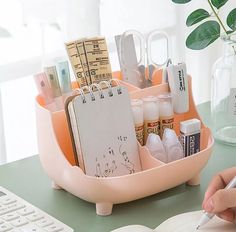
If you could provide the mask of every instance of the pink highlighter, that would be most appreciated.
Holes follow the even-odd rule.
[[[49,84],[46,73],[42,72],[43,73],[39,73],[35,75],[34,74],[34,79],[38,90],[40,95],[42,96],[45,102],[45,105],[48,105],[52,103],[53,101],[52,91]]]

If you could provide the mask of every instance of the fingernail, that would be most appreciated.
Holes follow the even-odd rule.
[[[212,199],[208,200],[205,206],[205,211],[210,212],[212,212],[214,208]]]

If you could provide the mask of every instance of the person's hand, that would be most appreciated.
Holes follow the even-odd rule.
[[[232,222],[236,219],[236,212],[235,212],[230,208],[232,208],[236,207],[236,188],[227,189],[229,190],[224,189],[227,184],[232,180],[235,175],[236,177],[236,167],[228,169],[227,169],[221,172],[214,177],[209,185],[207,190],[205,194],[204,200],[202,204],[203,209],[207,212],[216,214],[216,215],[225,220]]]

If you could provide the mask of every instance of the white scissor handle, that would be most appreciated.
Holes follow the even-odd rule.
[[[150,32],[147,37],[147,59],[148,65],[153,64],[158,67],[160,67],[166,64],[168,61],[170,57],[170,47],[169,38],[168,34],[163,31],[155,30],[151,32]],[[152,49],[151,45],[154,40],[153,39],[156,35],[160,36],[161,40],[163,37],[166,41],[166,46],[167,56],[164,62],[160,64],[156,63],[153,59],[151,53],[152,55],[151,49]]]
[[[145,58],[145,40],[143,36],[139,31],[133,30],[127,30],[121,35],[120,42],[120,57],[122,66],[123,66],[127,68],[137,68],[137,66],[141,65]],[[139,46],[140,44],[140,49],[139,60],[137,60],[137,64],[133,64],[132,66],[134,67],[130,67],[125,60],[126,54],[126,53],[130,51],[125,51],[124,47],[125,41],[125,40],[128,36],[129,35],[133,35],[133,38],[138,38]]]

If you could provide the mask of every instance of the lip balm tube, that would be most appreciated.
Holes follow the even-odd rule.
[[[168,94],[163,94],[158,96],[159,102],[160,121],[160,137],[162,138],[165,128],[173,129],[174,117],[173,107],[172,102],[172,97],[170,93],[166,93]]]
[[[46,74],[43,72],[44,73],[39,73],[34,75],[34,79],[39,93],[43,98],[46,105],[52,103],[53,101],[52,92],[50,88]]]
[[[54,98],[57,97],[61,96],[61,91],[58,78],[57,71],[55,66],[50,66],[52,67],[45,67],[45,73],[47,74],[48,80],[52,90],[53,96]]]
[[[133,117],[135,126],[136,137],[141,146],[145,145],[144,144],[144,125],[143,108],[143,101],[139,99],[132,99],[131,101],[131,105],[133,113]]]
[[[186,157],[196,153],[200,151],[200,139],[201,123],[199,119],[193,118],[195,119],[192,119],[180,122],[180,142],[182,143],[184,151],[184,156]]]
[[[56,66],[57,71],[59,80],[59,84],[60,84],[61,91],[63,95],[66,94],[70,93],[72,90],[71,85],[71,81],[69,69],[68,62],[66,61],[61,61],[63,62],[58,62]]]
[[[55,66],[50,66],[52,67],[45,67],[45,72],[47,75],[50,86],[51,87],[54,100],[55,103],[57,107],[57,110],[62,110],[64,107],[64,101],[62,97],[61,98],[61,94],[62,96],[60,86],[58,78],[57,71]]]
[[[150,133],[159,134],[159,123],[160,125],[159,118],[159,111],[158,102],[158,98],[153,96],[148,96],[150,97],[142,98],[143,102],[144,120],[144,144],[146,144],[147,138]]]
[[[54,100],[51,88],[50,87],[47,76],[43,71],[42,73],[34,74],[34,79],[39,93],[43,98],[44,99],[45,107],[46,108],[52,112],[57,110],[57,108],[54,102]]]

